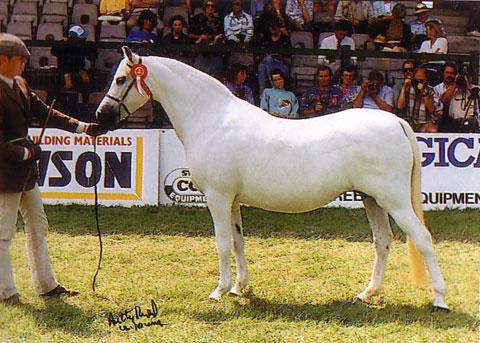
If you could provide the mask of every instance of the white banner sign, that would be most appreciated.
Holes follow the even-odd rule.
[[[422,156],[422,196],[425,209],[462,208],[480,208],[480,135],[470,134],[430,134],[418,133],[417,138]],[[160,164],[160,204],[199,205],[205,205],[205,197],[195,188],[190,179],[190,175],[183,148],[173,130],[163,130],[160,136],[161,155]],[[341,195],[328,206],[357,207],[362,207],[362,194],[354,192],[348,192]]]
[[[41,141],[42,152],[39,164],[39,185],[45,203],[71,203],[92,204],[94,199],[94,186],[97,185],[98,197],[101,204],[129,206],[138,205],[158,205],[159,135],[158,130],[120,130],[96,138],[96,149],[94,150],[94,139],[84,134],[73,134],[65,131],[54,129],[47,129]],[[30,129],[30,135],[34,141],[38,141],[40,129]]]

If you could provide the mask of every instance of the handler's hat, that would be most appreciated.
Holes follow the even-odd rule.
[[[8,33],[0,33],[0,54],[8,56],[20,56],[28,58],[30,57],[30,53],[24,42],[16,36]]]
[[[415,14],[419,14],[427,12],[430,10],[424,3],[418,3],[415,8]]]

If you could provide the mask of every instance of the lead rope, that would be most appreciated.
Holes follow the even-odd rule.
[[[95,293],[95,289],[96,279],[98,275],[99,271],[101,267],[101,263],[103,255],[103,245],[102,238],[99,221],[98,208],[98,193],[97,182],[95,182],[94,185],[94,204],[95,214],[96,228],[98,233],[99,243],[99,257],[97,267],[94,275],[92,279],[92,289]],[[94,137],[93,136],[94,140],[93,147],[95,156],[97,152],[96,145],[96,137]]]

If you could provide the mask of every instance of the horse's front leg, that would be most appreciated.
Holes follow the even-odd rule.
[[[248,275],[244,253],[244,245],[243,226],[242,222],[240,205],[238,201],[235,201],[232,207],[232,223],[231,227],[233,240],[233,250],[235,258],[236,264],[236,280],[234,286],[230,291],[230,293],[239,296],[243,296],[243,290],[246,286],[248,282]]]
[[[219,279],[218,284],[214,291],[209,295],[210,299],[219,300],[221,296],[228,292],[231,287],[229,260],[231,245],[232,234],[231,233],[231,218],[233,198],[227,195],[221,194],[214,191],[206,191],[207,204],[212,218],[215,231],[217,249],[219,265]]]

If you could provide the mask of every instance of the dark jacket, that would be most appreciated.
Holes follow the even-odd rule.
[[[36,169],[34,161],[24,161],[24,148],[30,144],[25,138],[28,136],[28,129],[32,121],[32,116],[38,117],[42,123],[48,115],[48,106],[33,93],[24,79],[17,76],[16,81],[21,91],[21,95],[11,88],[2,80],[0,80],[0,192],[9,193],[30,190],[34,187],[36,179]],[[48,125],[69,131],[74,132],[78,126],[78,120],[70,117],[53,109]]]

